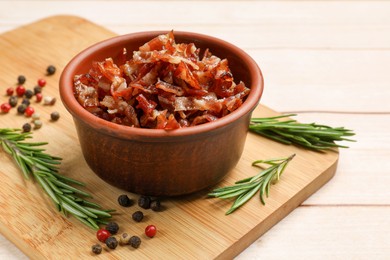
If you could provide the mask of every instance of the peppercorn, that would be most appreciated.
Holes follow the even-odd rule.
[[[36,102],[38,103],[41,102],[43,97],[42,94],[43,93],[37,93],[35,94],[36,98]]]
[[[134,212],[132,215],[132,219],[137,222],[141,222],[144,216],[143,213],[144,212],[138,211]]]
[[[130,236],[126,233],[122,233],[120,237],[120,239],[119,243],[122,245],[127,245],[129,244]]]
[[[46,72],[47,70],[47,75],[52,75],[56,72],[56,68],[52,65],[50,65],[48,66]]]
[[[118,201],[119,205],[123,206],[124,207],[128,207],[132,205],[132,201],[126,194],[122,194],[124,195],[120,195],[118,198]]]
[[[26,123],[22,126],[23,132],[30,132],[31,130],[31,124],[27,123]]]
[[[108,248],[113,249],[114,249],[118,246],[118,242],[116,238],[111,236],[112,237],[107,238],[105,242]]]
[[[155,236],[157,231],[156,227],[153,225],[149,225],[145,228],[145,232],[146,236],[150,237],[151,238]]]
[[[140,237],[136,236],[133,236],[131,237],[129,242],[132,247],[134,248],[138,248],[140,246],[141,242],[141,241]]]
[[[35,96],[37,93],[41,93],[42,92],[42,88],[39,86],[35,86],[34,88],[34,92]]]
[[[140,196],[140,198],[138,200],[138,205],[143,208],[145,209],[149,209],[150,208],[151,198],[147,196]]]
[[[28,106],[25,111],[25,116],[27,117],[31,117],[34,113],[35,111],[33,107]]]
[[[23,104],[19,105],[17,108],[17,112],[20,114],[24,114],[25,111],[27,107],[27,105]]]
[[[56,112],[52,112],[50,115],[52,121],[56,121],[60,118],[60,114],[59,113],[55,111]]]
[[[25,93],[26,90],[24,86],[22,85],[20,85],[16,87],[16,92],[19,97],[22,97]]]
[[[26,80],[25,76],[21,75],[19,75],[17,79],[19,85],[20,84],[24,84]]]
[[[15,107],[16,106],[18,102],[18,98],[15,96],[11,96],[8,101],[11,106],[11,107]]]
[[[106,230],[110,232],[113,235],[117,233],[119,229],[119,225],[115,222],[109,222],[108,224],[107,222],[106,229]]]
[[[92,252],[96,254],[100,254],[102,252],[102,248],[100,244],[96,244],[92,246]]]
[[[46,80],[44,79],[38,79],[37,84],[39,85],[37,86],[44,87],[46,84]]]
[[[102,242],[105,242],[108,237],[110,237],[110,233],[105,229],[102,228],[98,230],[96,234],[97,239]]]
[[[44,105],[54,105],[56,101],[56,98],[51,97],[49,96],[45,96],[43,101],[44,103]]]
[[[157,200],[153,200],[151,203],[150,208],[154,211],[161,211],[161,204],[160,200],[156,199]]]
[[[12,96],[14,92],[14,89],[11,87],[10,87],[6,89],[6,93],[8,96]]]
[[[36,120],[40,119],[40,114],[38,113],[34,113],[32,116],[32,120]]]
[[[11,105],[8,103],[5,103],[1,104],[1,112],[6,113],[8,113],[11,108]]]
[[[24,95],[25,95],[26,98],[29,99],[34,95],[34,92],[31,90],[26,90]]]
[[[42,126],[42,121],[37,119],[33,121],[34,127],[34,129],[40,129]]]
[[[31,105],[30,104],[30,100],[26,98],[22,100],[22,104],[23,104],[27,106]]]

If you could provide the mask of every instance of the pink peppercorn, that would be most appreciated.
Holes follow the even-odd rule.
[[[46,80],[44,79],[38,79],[38,81],[37,82],[40,87],[44,87],[46,84]]]
[[[1,111],[4,113],[8,113],[11,108],[11,105],[8,103],[3,103],[1,106]]]

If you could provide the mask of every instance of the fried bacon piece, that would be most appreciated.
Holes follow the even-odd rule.
[[[157,36],[134,51],[132,57],[128,59],[130,55],[126,49],[120,50],[118,56],[100,61],[93,62],[89,73],[74,76],[74,93],[77,100],[82,106],[95,115],[115,123],[135,127],[152,128],[170,130],[202,124],[216,120],[232,112],[241,106],[250,91],[242,81],[236,84],[228,65],[228,60],[219,58],[206,49],[200,58],[200,50],[192,43],[176,43],[173,31],[166,34]]]

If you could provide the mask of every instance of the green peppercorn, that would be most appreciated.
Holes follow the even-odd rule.
[[[60,118],[60,114],[59,113],[55,111],[56,112],[52,112],[50,115],[52,121],[56,121]]]
[[[141,241],[140,237],[136,236],[133,236],[131,237],[129,242],[132,247],[134,248],[138,248],[140,246],[141,242]]]
[[[16,106],[18,102],[18,98],[15,96],[11,96],[9,99],[8,103],[12,106],[10,107],[15,107]]]
[[[147,196],[140,196],[140,198],[138,200],[138,205],[143,208],[145,209],[149,209],[150,208],[151,198]]]
[[[30,132],[31,130],[31,124],[27,123],[25,123],[22,127],[23,132]]]
[[[32,120],[36,120],[40,119],[40,114],[36,112],[32,115]]]
[[[17,108],[17,112],[20,114],[24,114],[25,111],[27,107],[27,105],[23,104],[19,105]]]
[[[108,238],[107,238],[105,242],[108,248],[113,249],[114,249],[118,246],[118,242],[116,238],[112,236]]]
[[[19,85],[20,84],[24,84],[26,80],[25,76],[21,75],[19,75],[17,79]]]
[[[28,89],[29,90],[26,90],[25,94],[24,94],[27,99],[33,98],[31,97],[35,94],[34,93],[32,90]]]
[[[102,248],[100,244],[96,244],[92,246],[92,252],[96,254],[100,254],[102,252]]]
[[[34,88],[34,92],[35,96],[37,93],[41,93],[42,92],[42,88],[39,86],[35,86]]]
[[[106,230],[110,232],[110,234],[112,234],[113,235],[117,233],[119,229],[119,225],[115,222],[109,222],[108,224],[107,222],[106,229]]]
[[[34,129],[40,129],[42,126],[42,121],[37,119],[33,121],[34,127]]]
[[[132,214],[132,219],[137,222],[141,222],[144,216],[143,212],[139,211],[137,211]]]
[[[52,65],[50,65],[48,66],[46,72],[47,70],[47,75],[52,75],[56,72],[56,68]]]
[[[122,194],[124,195],[120,195],[118,198],[118,201],[119,205],[123,206],[124,207],[130,207],[132,205],[132,201],[126,194]]]
[[[151,203],[150,208],[154,211],[161,211],[161,209],[162,209],[160,200],[156,199],[155,201],[154,199]]]

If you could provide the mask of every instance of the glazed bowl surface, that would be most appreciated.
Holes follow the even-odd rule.
[[[74,95],[73,88],[73,80],[75,75],[89,72],[93,61],[101,61],[110,57],[116,58],[125,47],[130,54],[155,37],[168,32],[162,31],[147,31],[119,36],[97,43],[82,51],[71,60],[62,72],[59,85],[61,99],[64,105],[73,117],[84,158],[91,169],[101,178],[110,184],[130,192],[153,196],[174,196],[192,193],[216,184],[234,168],[242,154],[252,112],[258,104],[263,91],[263,77],[257,64],[249,55],[239,48],[225,41],[211,36],[188,32],[174,31],[176,43],[195,43],[196,47],[204,50],[208,48],[215,55],[221,58],[227,58],[236,83],[242,80],[251,90],[244,103],[235,111],[215,121],[195,126],[171,130],[137,128],[116,124],[97,117],[86,110],[79,104]]]

